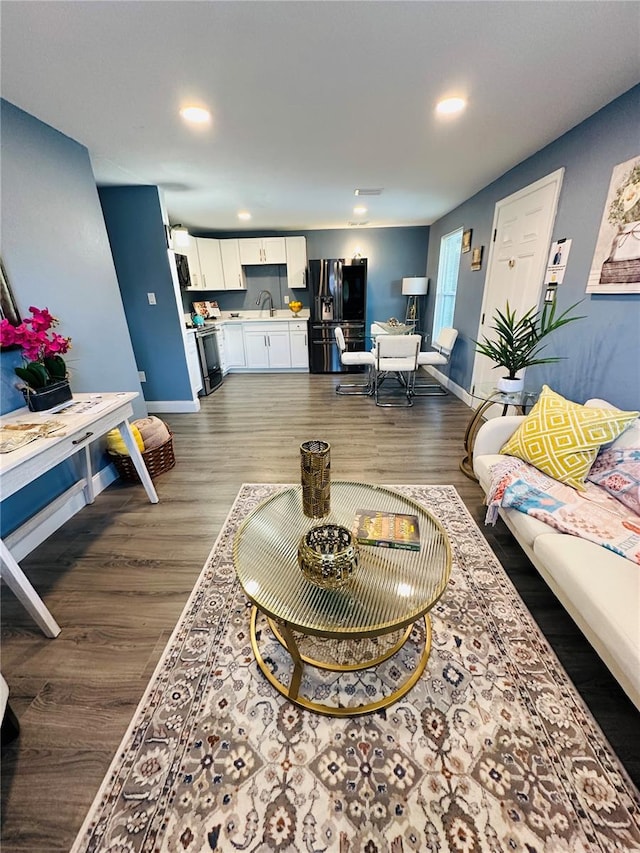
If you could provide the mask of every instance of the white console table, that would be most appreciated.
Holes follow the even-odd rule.
[[[0,499],[7,498],[62,462],[77,454],[82,454],[83,474],[80,484],[84,490],[86,502],[93,503],[94,497],[90,444],[114,428],[118,428],[151,503],[158,503],[157,494],[131,430],[128,419],[134,414],[131,403],[138,395],[134,392],[96,394],[74,394],[72,403],[47,412],[35,413],[23,408],[1,417],[0,426],[21,423],[38,424],[53,420],[65,424],[60,430],[46,437],[41,437],[9,453],[0,454]],[[60,632],[60,628],[15,559],[4,541],[0,538],[0,556],[2,564],[2,577],[45,634],[55,638]]]

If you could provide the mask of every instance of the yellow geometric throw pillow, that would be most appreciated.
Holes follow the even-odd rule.
[[[600,446],[615,439],[640,413],[602,408],[589,408],[567,400],[544,385],[538,401],[519,428],[501,449],[499,453],[520,458],[557,480],[580,490],[584,490],[584,481],[597,455]]]

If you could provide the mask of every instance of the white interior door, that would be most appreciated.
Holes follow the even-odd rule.
[[[493,239],[490,249],[481,316],[477,339],[491,338],[493,334],[491,327],[496,308],[503,310],[508,299],[510,307],[520,315],[529,308],[540,303],[549,249],[564,170],[560,169],[497,203],[495,209],[492,233]],[[494,362],[478,352],[475,356],[472,384],[472,393],[475,387],[493,382],[500,378],[500,368],[494,368]]]

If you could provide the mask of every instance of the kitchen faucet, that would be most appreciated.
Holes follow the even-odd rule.
[[[256,305],[260,306],[263,296],[265,293],[269,300],[269,309],[270,315],[272,318],[275,314],[275,310],[273,304],[273,299],[271,293],[267,290],[261,290],[259,295],[256,301]]]

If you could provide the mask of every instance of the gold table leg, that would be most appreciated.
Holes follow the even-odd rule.
[[[460,469],[464,475],[473,480],[477,481],[473,468],[473,450],[477,433],[481,426],[484,413],[493,403],[490,399],[480,404],[476,409],[466,429],[463,442],[465,451],[465,455],[459,465]]]
[[[361,663],[347,664],[331,663],[327,661],[316,659],[301,653],[299,655],[302,661],[316,668],[323,669],[335,672],[350,672],[370,668],[378,665],[394,655],[406,643],[410,636],[413,628],[412,623],[404,630],[396,643],[385,652],[376,657]],[[289,644],[285,639],[279,624],[272,618],[268,616],[268,622],[271,629],[276,637],[284,648],[290,651]],[[297,650],[300,650],[296,643]]]
[[[338,717],[351,717],[371,713],[391,705],[411,690],[421,677],[427,663],[431,648],[431,621],[428,615],[424,615],[425,631],[424,647],[415,669],[403,684],[389,695],[376,701],[351,707],[333,706],[315,702],[299,695],[302,674],[306,658],[301,655],[290,627],[285,623],[280,623],[281,637],[277,637],[280,642],[285,641],[283,645],[294,661],[294,669],[288,686],[276,678],[265,662],[259,649],[256,632],[258,609],[254,604],[251,611],[250,626],[251,643],[258,666],[272,686],[283,696],[301,707],[316,713]],[[402,634],[403,646],[411,632],[410,628]],[[363,669],[371,667],[372,661],[357,667]],[[330,670],[336,672],[347,671],[343,668]],[[382,659],[386,659],[390,655],[384,655]],[[325,663],[323,668],[330,669]]]
[[[304,664],[302,659],[293,633],[287,623],[282,622],[280,626],[285,643],[285,647],[293,659],[294,667],[287,694],[290,699],[294,700],[298,697]]]
[[[473,452],[478,431],[483,424],[483,414],[493,405],[503,405],[502,416],[506,416],[510,403],[502,403],[498,400],[486,400],[477,407],[466,429],[463,442],[465,454],[459,464],[459,468],[464,475],[473,480],[478,481],[473,469]],[[514,405],[514,409],[520,414],[524,414],[524,406]]]

